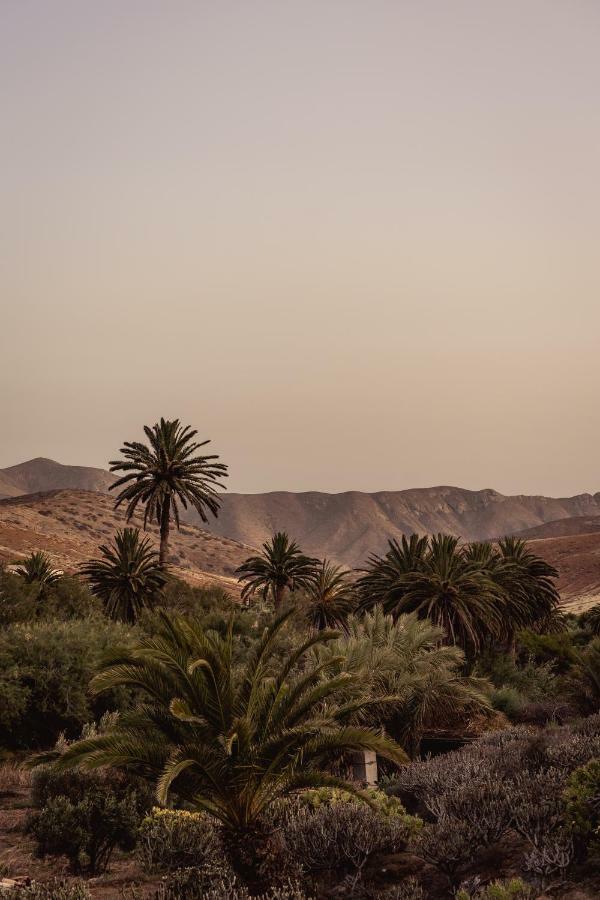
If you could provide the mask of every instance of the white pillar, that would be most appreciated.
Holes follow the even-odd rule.
[[[365,783],[369,786],[377,785],[378,775],[377,759],[375,751],[358,751],[353,754],[353,774],[354,780]]]

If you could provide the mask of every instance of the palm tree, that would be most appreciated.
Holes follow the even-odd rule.
[[[49,587],[56,583],[63,575],[62,571],[54,568],[50,558],[46,553],[39,551],[34,551],[25,560],[13,569],[14,573],[20,577],[26,584],[39,586],[40,590],[40,596]]]
[[[384,698],[371,696],[345,701],[345,688],[359,679],[350,673],[332,674],[333,662],[307,666],[307,655],[312,648],[325,645],[337,636],[337,632],[320,632],[294,648],[283,662],[277,658],[276,639],[293,610],[286,611],[267,628],[242,666],[234,661],[233,618],[224,636],[204,630],[200,622],[160,613],[157,632],[141,639],[138,645],[119,654],[92,680],[91,689],[95,694],[121,685],[134,686],[143,694],[138,708],[121,715],[113,730],[72,744],[56,763],[60,768],[118,766],[156,781],[158,802],[165,804],[173,791],[181,802],[220,821],[234,867],[256,866],[255,857],[273,802],[305,787],[334,786],[363,797],[362,791],[328,772],[328,761],[350,751],[371,750],[398,764],[406,762],[404,750],[380,730],[350,724],[352,716]]]
[[[415,614],[401,615],[396,619],[384,613],[380,605],[359,618],[353,615],[348,621],[347,633],[323,646],[318,646],[313,652],[316,663],[330,661],[336,673],[348,672],[359,677],[360,693],[373,689],[398,699],[392,704],[387,704],[385,709],[372,708],[361,712],[362,722],[388,720],[389,727],[412,757],[417,756],[424,732],[464,724],[466,717],[485,714],[490,710],[489,683],[480,678],[467,677],[463,674],[464,654],[458,647],[443,644],[444,631],[425,619],[418,619]],[[348,688],[348,700],[358,691],[353,681]]]
[[[451,536],[439,534],[431,538],[429,549],[416,570],[399,576],[389,589],[383,604],[384,611],[397,616],[403,613],[415,612],[419,618],[427,618],[444,629],[451,643],[460,645],[470,656],[478,650],[487,639],[500,636],[506,595],[486,571],[473,565],[466,560],[458,545],[459,539]]]
[[[593,634],[596,636],[600,636],[600,604],[595,604],[580,617],[581,624]]]
[[[115,509],[125,502],[127,519],[131,519],[140,504],[144,506],[144,529],[148,522],[157,521],[160,531],[160,565],[166,566],[168,556],[171,515],[179,529],[179,503],[185,510],[190,506],[196,510],[203,522],[208,522],[207,511],[217,516],[220,504],[216,490],[223,487],[221,480],[227,476],[227,465],[215,461],[219,455],[198,455],[197,451],[211,441],[194,442],[197,431],[182,425],[178,419],[171,421],[161,418],[160,423],[143,427],[150,446],[139,442],[126,442],[121,449],[124,460],[110,461],[110,472],[122,471],[127,473],[110,486],[110,490],[121,488],[115,504]]]
[[[286,590],[310,589],[318,561],[305,556],[295,542],[290,540],[286,532],[277,532],[269,542],[262,543],[263,553],[249,558],[236,570],[239,582],[245,582],[241,595],[243,600],[257,592],[261,592],[264,599],[272,598],[276,610],[280,607]]]
[[[388,541],[388,552],[383,556],[371,555],[361,577],[357,581],[356,586],[359,594],[361,610],[369,609],[386,599],[392,586],[395,587],[399,578],[422,568],[429,545],[429,537],[413,534],[408,538],[403,535],[400,542],[393,540]]]
[[[530,550],[525,540],[508,536],[498,542],[500,560],[499,581],[508,596],[511,615],[509,621],[513,633],[520,628],[543,628],[556,626],[560,595],[555,581],[558,577],[558,571],[543,559]]]
[[[81,567],[82,574],[88,578],[93,593],[104,602],[107,614],[112,618],[134,623],[145,607],[152,607],[160,597],[166,582],[166,577],[159,563],[158,555],[152,548],[149,539],[140,540],[140,533],[138,529],[126,528],[121,531],[117,531],[112,546],[103,545],[99,547],[103,558],[91,560]]]
[[[349,580],[349,573],[341,567],[333,564],[327,560],[323,560],[316,569],[312,580],[304,593],[307,601],[306,617],[311,627],[317,631],[329,628],[340,628],[345,630],[348,617],[356,605],[356,596],[354,586]]]

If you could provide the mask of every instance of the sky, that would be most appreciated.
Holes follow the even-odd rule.
[[[120,447],[162,416],[191,423],[230,467],[229,490],[390,490],[441,484],[560,496],[600,490],[600,4],[593,0],[185,0],[0,0],[0,467],[41,455],[72,464],[105,466]]]

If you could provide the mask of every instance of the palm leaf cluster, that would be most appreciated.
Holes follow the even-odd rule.
[[[381,602],[384,611],[395,616],[413,612],[421,618],[428,618],[443,629],[451,643],[458,644],[472,654],[491,641],[510,641],[517,630],[528,627],[546,627],[556,614],[559,598],[555,582],[557,571],[530,551],[524,541],[514,538],[505,538],[495,546],[487,541],[461,546],[458,538],[440,534],[430,538],[414,535],[399,542],[390,541],[388,552],[382,557],[373,554],[357,583],[361,609],[369,609]]]
[[[101,545],[99,549],[103,557],[90,560],[81,567],[81,572],[88,580],[93,593],[103,601],[107,615],[112,618],[134,623],[144,608],[153,606],[160,597],[166,582],[166,577],[159,563],[158,555],[153,549],[148,538],[141,540],[139,529],[126,528],[117,532],[112,545]]]
[[[124,459],[111,461],[110,472],[126,472],[109,489],[120,490],[114,507],[126,504],[126,515],[130,520],[140,503],[144,508],[144,528],[154,520],[159,524],[161,537],[160,560],[162,565],[166,564],[171,516],[179,529],[180,522],[179,506],[196,509],[203,522],[208,521],[207,511],[216,516],[220,506],[218,490],[223,487],[222,481],[227,475],[227,466],[219,462],[217,454],[203,455],[197,452],[211,441],[195,442],[197,431],[182,425],[178,419],[170,421],[163,419],[152,427],[143,427],[149,443],[126,442],[121,450]]]
[[[359,680],[357,674],[336,671],[339,657],[333,656],[314,666],[305,665],[308,652],[337,638],[336,633],[326,632],[311,636],[291,651],[284,663],[277,660],[276,640],[291,611],[279,615],[258,641],[246,662],[235,666],[232,621],[224,637],[203,629],[198,621],[160,615],[158,631],[112,661],[93,679],[92,690],[96,693],[122,685],[136,687],[145,698],[137,709],[122,716],[113,731],[74,743],[61,758],[59,766],[124,766],[157,782],[158,801],[165,804],[172,792],[194,808],[211,814],[232,833],[247,833],[259,825],[271,804],[277,799],[303,787],[340,786],[355,793],[357,789],[328,773],[329,760],[349,751],[371,750],[399,764],[407,759],[401,747],[378,729],[352,724],[359,711],[382,701],[381,696],[346,696],[349,685]]]
[[[384,708],[370,707],[361,713],[364,722],[381,718],[389,723],[389,728],[411,755],[416,755],[424,731],[455,726],[470,716],[480,716],[490,710],[486,680],[463,675],[464,655],[460,648],[442,643],[443,630],[426,619],[420,619],[414,614],[403,614],[395,618],[385,615],[381,606],[376,606],[372,612],[349,618],[347,626],[347,633],[312,652],[318,664],[329,660],[337,673],[348,672],[359,678],[360,690],[397,698]],[[347,687],[349,698],[358,691],[353,680]]]
[[[318,561],[304,555],[297,544],[284,532],[276,532],[270,541],[263,543],[262,553],[249,558],[235,571],[239,581],[244,583],[241,594],[243,599],[258,593],[266,600],[272,600],[276,609],[281,605],[286,591],[310,589],[313,582]]]
[[[54,568],[50,557],[45,553],[41,551],[34,551],[24,560],[13,569],[14,573],[20,577],[26,584],[33,585],[39,585],[42,589],[49,587],[57,582],[63,575],[62,571]]]
[[[348,617],[356,607],[356,591],[351,581],[349,572],[327,560],[324,560],[316,566],[310,579],[304,591],[304,607],[306,619],[310,627],[317,631],[331,628],[346,629]]]

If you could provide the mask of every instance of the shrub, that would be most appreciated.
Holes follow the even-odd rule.
[[[55,879],[49,882],[40,883],[34,882],[28,885],[21,885],[12,887],[2,892],[2,900],[91,900],[91,895],[85,885],[80,882],[70,882],[64,879]]]
[[[343,802],[357,804],[356,796],[342,789],[322,787],[324,788],[306,790],[299,794],[298,798],[301,805],[306,805],[314,810],[322,806],[329,806],[336,803]],[[365,792],[378,812],[384,815],[391,815],[406,816],[406,812],[400,800],[396,797],[387,795],[384,791],[369,787]]]
[[[29,817],[27,829],[37,840],[36,852],[39,856],[64,855],[68,858],[74,870],[104,871],[116,846],[127,852],[135,847],[140,819],[149,806],[149,792],[147,786],[111,769],[90,773],[69,770],[58,772],[50,767],[43,766],[37,769],[33,777],[33,801],[41,809]]]
[[[151,871],[168,871],[189,867],[201,867],[209,871],[219,871],[222,863],[223,849],[219,834],[213,822],[204,814],[155,808],[141,823],[139,831],[137,851],[143,865]]]
[[[290,882],[280,887],[274,887],[259,895],[251,895],[246,887],[240,884],[235,875],[227,872],[208,877],[204,869],[188,868],[178,870],[166,878],[156,895],[155,900],[312,900],[296,882]]]
[[[600,851],[599,829],[600,825],[600,757],[592,760],[586,765],[576,770],[569,778],[564,792],[565,808],[565,819],[580,851],[584,854],[598,855]]]
[[[82,582],[77,577],[63,576],[51,584],[43,586],[36,582],[28,584],[24,579],[15,574],[5,572],[0,574],[0,625],[5,627],[21,622],[30,622],[36,619],[45,620],[68,620],[85,618],[101,612],[101,605]]]
[[[525,705],[526,701],[524,697],[516,688],[508,686],[504,686],[493,691],[491,697],[494,708],[505,714],[509,719],[514,720],[520,715]]]
[[[69,622],[45,621],[10,626],[0,634],[0,732],[6,747],[28,749],[51,746],[63,730],[70,736],[78,734],[85,723],[98,718],[108,709],[123,708],[131,693],[121,688],[92,699],[87,690],[88,683],[105,651],[129,643],[133,629],[98,618]]]
[[[465,821],[444,815],[440,817],[436,823],[428,825],[418,837],[413,841],[412,848],[417,855],[435,867],[447,877],[450,887],[456,887],[459,882],[458,873],[465,863],[472,859],[475,852],[481,847],[481,843],[478,829]]]
[[[362,803],[334,802],[313,808],[301,806],[291,811],[284,825],[284,839],[290,865],[300,867],[310,873],[334,871],[338,874],[350,873],[359,875],[372,857],[381,853],[397,853],[405,848],[409,840],[419,829],[421,822],[405,813],[383,814]]]
[[[530,900],[534,895],[532,888],[519,878],[514,878],[507,881],[495,881],[481,888],[478,887],[472,888],[462,886],[456,895],[456,900]]]

